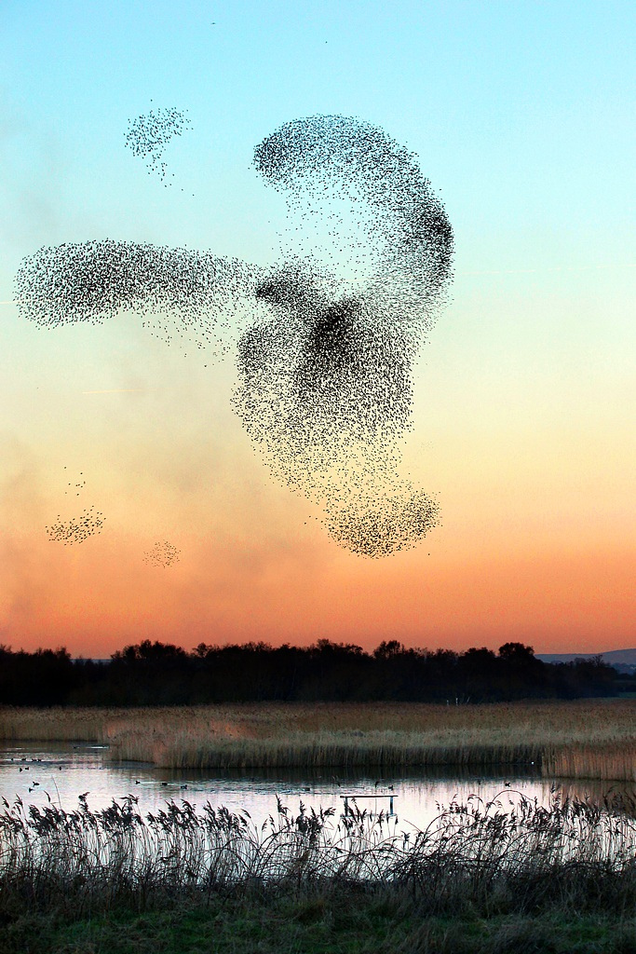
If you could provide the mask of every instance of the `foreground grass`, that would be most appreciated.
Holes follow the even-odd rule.
[[[549,809],[508,790],[490,803],[471,797],[466,804],[452,803],[423,831],[412,832],[409,841],[384,815],[373,817],[356,806],[338,819],[332,809],[292,814],[279,802],[277,817],[256,828],[247,815],[207,806],[199,815],[187,801],[166,803],[165,811],[140,817],[132,797],[93,813],[84,798],[80,809],[68,813],[54,806],[26,808],[19,799],[0,812],[0,954],[271,954],[539,954],[636,954],[636,824],[633,800],[624,796],[602,806],[555,796]]]
[[[90,917],[73,918],[59,911],[22,914],[0,929],[1,954],[204,954],[394,954],[596,954],[634,954],[636,950],[636,918],[617,915],[581,915],[571,912],[554,912],[522,917],[509,915],[441,917],[423,915],[412,901],[378,897],[312,897],[292,898],[277,895],[266,897],[214,898],[204,904],[196,902],[142,914],[124,909]]]
[[[636,700],[613,699],[566,702],[534,702],[472,706],[447,706],[417,703],[261,704],[131,709],[0,709],[0,739],[8,741],[91,741],[110,745],[110,758],[143,761],[171,769],[318,768],[362,769],[380,766],[389,769],[434,765],[466,765],[481,766],[535,762],[547,776],[632,780],[636,778]]]

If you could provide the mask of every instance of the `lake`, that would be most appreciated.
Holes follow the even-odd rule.
[[[449,770],[444,772],[421,771],[393,776],[337,775],[325,769],[321,775],[290,771],[229,773],[165,770],[146,763],[109,761],[107,747],[88,744],[29,743],[3,745],[0,749],[0,795],[10,803],[19,797],[25,805],[45,805],[50,801],[67,811],[77,808],[79,795],[85,795],[91,810],[99,810],[130,795],[136,797],[138,811],[143,814],[163,807],[166,801],[185,799],[200,810],[208,801],[213,807],[224,806],[231,811],[247,811],[255,823],[260,824],[271,814],[276,815],[277,797],[293,812],[298,812],[301,800],[307,808],[334,808],[337,816],[355,799],[358,807],[374,814],[392,812],[392,821],[399,831],[425,827],[439,813],[438,805],[447,806],[453,800],[465,801],[472,796],[488,801],[499,796],[503,808],[523,795],[548,806],[555,787],[564,794],[599,801],[612,786],[610,782],[562,782],[542,778],[533,766],[508,767],[507,774],[490,774],[485,776]]]

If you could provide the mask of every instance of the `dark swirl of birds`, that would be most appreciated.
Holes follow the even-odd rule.
[[[349,116],[319,115],[286,123],[262,141],[254,150],[254,167],[265,183],[286,197],[288,215],[277,264],[265,267],[204,251],[105,238],[41,248],[23,261],[16,276],[16,297],[21,314],[45,329],[76,322],[101,323],[123,310],[140,315],[146,327],[170,346],[235,355],[237,381],[232,400],[234,411],[275,478],[322,507],[324,526],[333,540],[354,553],[376,559],[416,545],[440,522],[437,501],[400,472],[404,439],[412,425],[413,365],[421,346],[449,295],[454,249],[453,231],[443,205],[420,169],[417,158],[378,127]],[[185,117],[177,111],[158,111],[129,127],[127,144],[157,171],[163,144],[185,129]],[[71,543],[85,520],[91,527],[102,515],[84,516],[70,527],[59,522],[47,531],[52,538]],[[159,544],[145,558],[165,566],[175,561],[171,544]],[[309,234],[319,237],[320,248],[306,240]]]

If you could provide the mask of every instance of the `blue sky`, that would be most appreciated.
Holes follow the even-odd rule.
[[[391,6],[369,3],[184,3],[177,9],[168,3],[40,3],[5,4],[2,79],[5,159],[15,186],[28,184],[63,230],[126,229],[167,230],[206,244],[233,220],[240,243],[252,241],[260,252],[259,230],[246,220],[268,204],[250,166],[252,148],[262,137],[290,118],[326,111],[357,115],[380,125],[419,154],[423,168],[446,201],[458,235],[458,268],[623,263],[633,220],[636,13],[629,3],[397,3]],[[189,110],[193,131],[170,150],[170,162],[198,201],[188,205],[142,181],[132,155],[121,148],[127,120],[147,110],[154,105],[174,104]],[[505,252],[496,238],[506,234]]]

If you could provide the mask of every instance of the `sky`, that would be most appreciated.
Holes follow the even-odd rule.
[[[521,640],[540,652],[596,652],[636,646],[635,294],[636,282],[636,9],[631,2],[370,2],[163,2],[4,0],[0,12],[3,46],[0,81],[0,642],[15,649],[65,646],[73,655],[101,657],[147,637],[185,646],[253,640],[307,645],[322,637],[373,648],[386,638],[411,646],[457,649]],[[414,365],[411,427],[400,442],[400,469],[437,502],[442,519],[417,545],[375,560],[349,551],[328,536],[320,503],[294,492],[272,472],[232,407],[237,375],[235,348],[221,358],[186,347],[169,347],[125,310],[108,321],[41,329],[19,312],[14,279],[22,261],[42,248],[107,239],[204,250],[267,267],[280,257],[280,235],[291,235],[286,203],[254,170],[254,147],[286,122],[323,114],[356,117],[380,128],[415,155],[454,228],[453,283]],[[125,145],[134,118],[173,107],[187,115],[188,126],[165,146],[165,179]],[[99,515],[101,532],[66,546],[46,529],[87,512]]]

